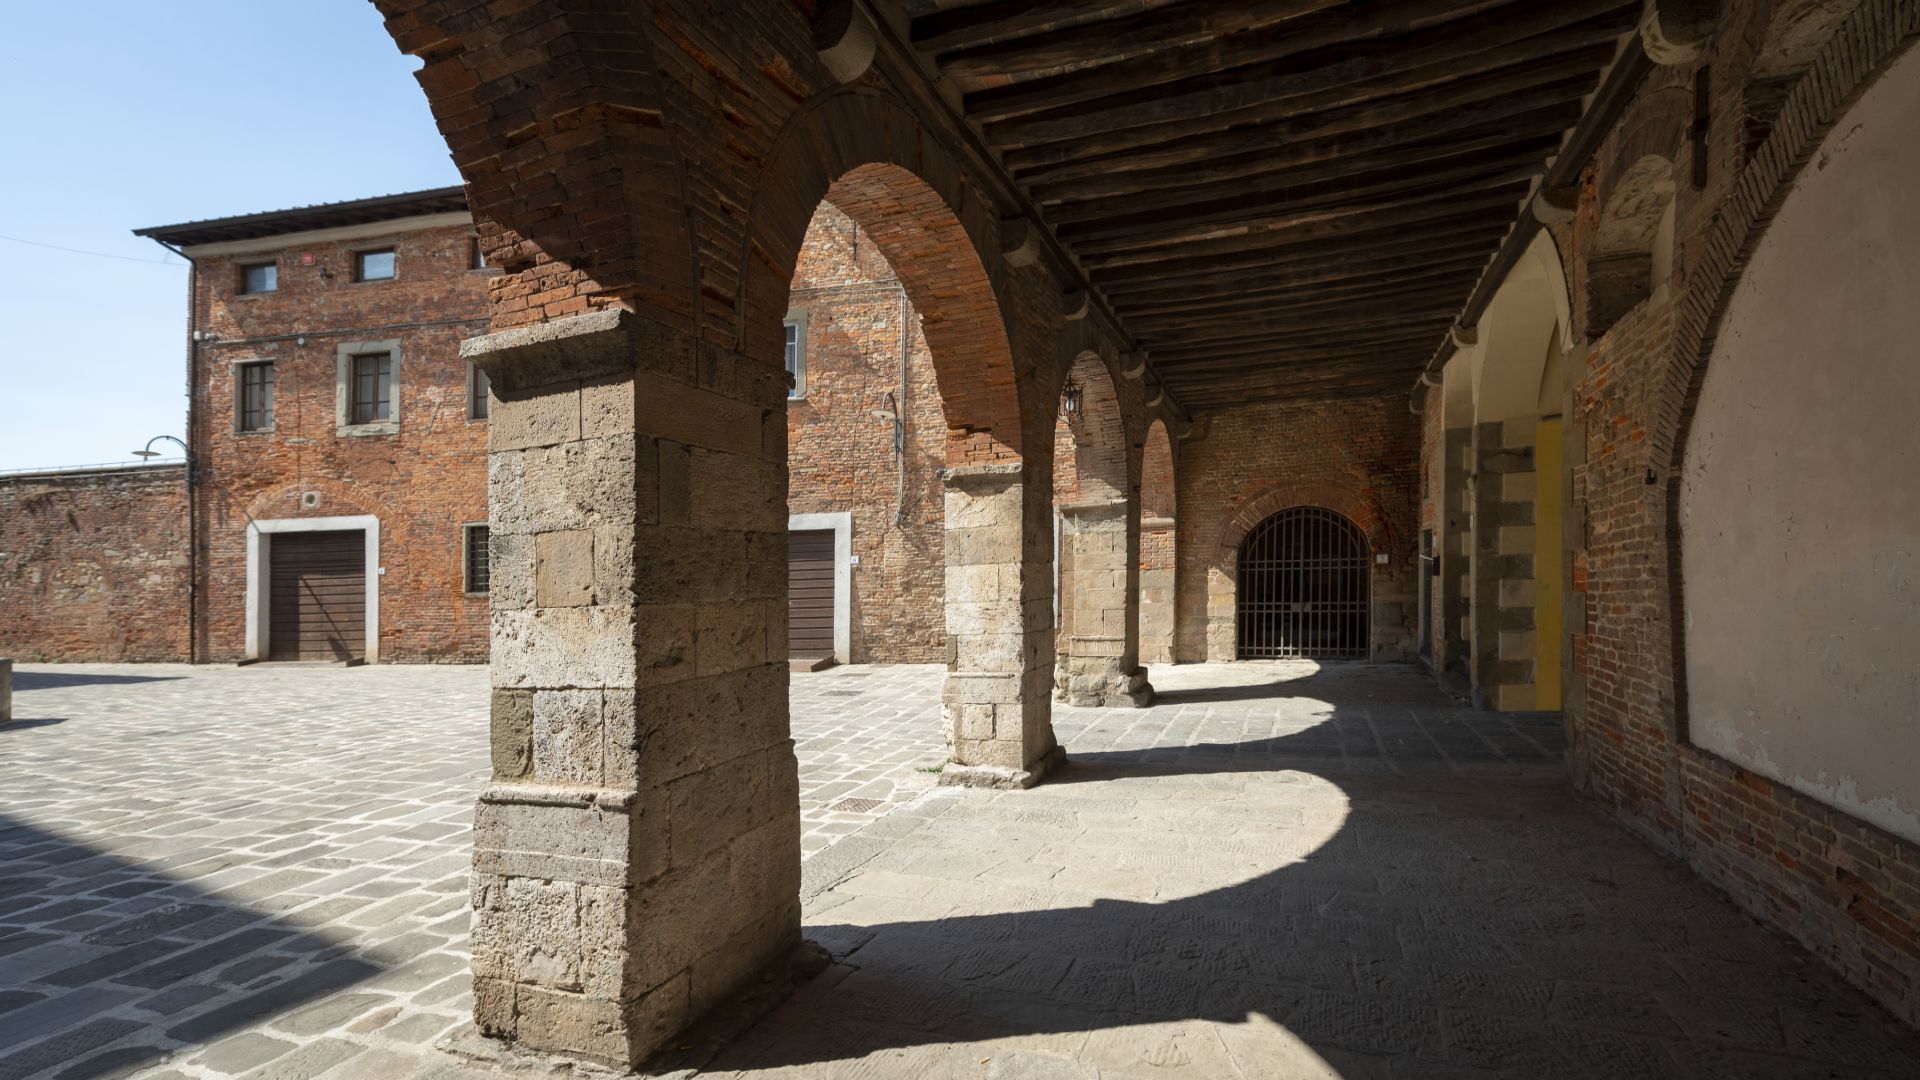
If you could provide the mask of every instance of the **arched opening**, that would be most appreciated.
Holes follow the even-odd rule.
[[[1053,492],[1055,511],[1055,689],[1060,701],[1078,705],[1112,704],[1132,692],[1128,684],[1138,664],[1137,612],[1129,602],[1138,573],[1130,549],[1130,491],[1125,425],[1113,379],[1098,354],[1084,351],[1074,359],[1063,382],[1055,420]]]
[[[1177,498],[1173,444],[1163,420],[1156,417],[1148,428],[1141,452],[1140,487],[1139,622],[1140,658],[1143,664],[1174,662],[1177,583]]]
[[[1506,711],[1553,711],[1561,708],[1563,659],[1563,496],[1568,486],[1563,456],[1567,297],[1559,254],[1550,238],[1543,232],[1498,290],[1478,326],[1478,344],[1470,358],[1473,388],[1464,515],[1455,523],[1467,576],[1462,668],[1478,698]]]
[[[946,658],[943,489],[937,474],[945,459],[947,430],[927,337],[899,275],[866,229],[830,201],[821,203],[808,228],[795,274],[786,321],[786,364],[794,382],[788,399],[789,655],[797,669],[824,655],[845,663],[942,663]]]
[[[1297,506],[1272,514],[1250,530],[1240,544],[1237,562],[1236,657],[1242,660],[1262,659],[1365,660],[1370,654],[1370,550],[1364,532],[1347,517],[1323,507]]]
[[[1598,338],[1649,296],[1671,273],[1674,226],[1673,211],[1675,188],[1672,164],[1666,157],[1650,154],[1639,159],[1614,182],[1600,213],[1587,264],[1587,337]]]

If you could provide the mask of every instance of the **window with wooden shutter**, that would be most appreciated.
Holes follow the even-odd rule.
[[[262,431],[272,429],[273,423],[275,368],[272,362],[243,363],[237,367],[237,428],[241,431]]]
[[[349,422],[353,424],[365,424],[389,420],[392,416],[392,360],[391,353],[356,354],[352,359],[351,393]]]

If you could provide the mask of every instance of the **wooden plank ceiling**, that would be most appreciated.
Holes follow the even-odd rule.
[[[965,110],[1144,348],[1176,401],[1196,412],[1254,400],[1319,398],[1404,392],[1433,353],[1541,173],[1640,12],[1637,0],[908,0],[913,42],[962,96]]]

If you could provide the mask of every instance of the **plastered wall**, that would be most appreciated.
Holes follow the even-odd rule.
[[[1680,495],[1689,735],[1693,743],[1906,838],[1920,842],[1920,545],[1920,380],[1910,311],[1920,285],[1920,54],[1908,53],[1837,125],[1790,193],[1736,291],[1707,371],[1686,448]]]

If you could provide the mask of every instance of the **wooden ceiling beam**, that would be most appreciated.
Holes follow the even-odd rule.
[[[1206,258],[1162,261],[1158,263],[1133,264],[1093,274],[1100,288],[1140,279],[1170,281],[1191,275],[1228,270],[1250,272],[1325,261],[1329,259],[1380,258],[1393,255],[1416,256],[1438,249],[1486,248],[1490,254],[1503,235],[1505,222],[1469,219],[1463,223],[1446,228],[1406,229],[1370,234],[1355,240],[1334,240]]]
[[[1177,298],[1165,296],[1141,295],[1115,307],[1130,320],[1137,316],[1160,313],[1195,312],[1224,309],[1249,302],[1256,303],[1272,313],[1305,313],[1335,310],[1356,303],[1405,297],[1426,301],[1438,294],[1457,291],[1463,281],[1471,282],[1473,275],[1457,266],[1359,279],[1347,284],[1330,283],[1315,286],[1305,295],[1278,294],[1270,297],[1250,297],[1233,290]]]
[[[1578,104],[1558,104],[1533,112],[1513,114],[1508,109],[1460,110],[1460,114],[1496,114],[1491,123],[1454,127],[1454,113],[1433,124],[1401,125],[1301,144],[1280,152],[1241,155],[1185,168],[1123,172],[1087,180],[1033,186],[1029,191],[1049,214],[1086,203],[1174,190],[1195,190],[1242,180],[1277,184],[1304,183],[1367,171],[1385,162],[1410,164],[1473,152],[1488,152],[1517,142],[1558,138],[1578,116]]]
[[[1423,255],[1357,260],[1330,260],[1263,273],[1238,271],[1191,276],[1163,285],[1147,279],[1128,282],[1125,288],[1103,287],[1116,306],[1132,310],[1132,301],[1143,299],[1164,304],[1184,300],[1204,301],[1220,297],[1244,299],[1359,281],[1378,280],[1386,282],[1411,280],[1442,274],[1458,268],[1484,266],[1497,244],[1481,249],[1439,249]]]
[[[1358,187],[1338,185],[1316,186],[1303,197],[1287,191],[1254,193],[1240,198],[1218,199],[1187,206],[1169,205],[1157,213],[1140,213],[1057,227],[1055,232],[1066,245],[1130,238],[1138,242],[1180,236],[1202,239],[1219,226],[1231,226],[1251,216],[1293,218],[1301,224],[1355,214],[1364,214],[1416,192],[1447,191],[1457,196],[1528,181],[1545,170],[1543,155],[1536,151],[1465,163],[1446,170],[1419,170],[1411,175]]]
[[[1367,327],[1342,327],[1325,331],[1264,332],[1207,338],[1184,336],[1154,343],[1154,356],[1166,355],[1168,362],[1176,366],[1182,356],[1218,356],[1268,348],[1286,348],[1292,350],[1334,350],[1341,348],[1368,348],[1382,342],[1432,342],[1432,320],[1407,319],[1404,323],[1384,323]],[[1443,328],[1452,318],[1452,311],[1444,311],[1435,317]]]
[[[1405,304],[1345,306],[1317,314],[1268,315],[1263,307],[1253,305],[1239,310],[1214,313],[1201,317],[1189,317],[1173,313],[1151,318],[1131,318],[1129,323],[1143,342],[1156,344],[1179,338],[1206,340],[1208,335],[1231,332],[1253,332],[1283,334],[1361,330],[1446,317],[1457,310],[1457,304],[1450,304],[1446,298],[1436,298]]]
[[[1394,96],[1344,108],[1226,130],[1173,131],[1178,125],[1162,125],[1160,129],[1115,132],[1003,154],[1003,161],[1020,182],[1031,185],[1096,177],[1111,172],[1162,169],[1236,155],[1277,152],[1300,142],[1417,121],[1443,123],[1448,112],[1479,104],[1505,103],[1492,107],[1511,115],[1579,99],[1592,90],[1613,48],[1607,46],[1570,53],[1547,64],[1458,82],[1431,90]],[[1477,115],[1471,123],[1486,122]]]
[[[1236,343],[1222,343],[1216,348],[1203,348],[1174,352],[1155,349],[1155,363],[1163,375],[1170,378],[1182,373],[1192,375],[1198,372],[1216,372],[1266,364],[1319,359],[1334,356],[1375,356],[1412,357],[1415,364],[1422,363],[1431,349],[1432,328],[1412,328],[1400,335],[1357,341],[1330,343],[1295,349],[1271,339],[1250,340]]]
[[[952,7],[912,19],[909,39],[918,50],[930,54],[952,52],[1108,20],[1115,16],[1116,0],[1049,0],[1043,4],[1032,0],[994,0],[988,3]],[[1136,0],[1125,7],[1138,10],[1167,5],[1177,0]]]
[[[1210,304],[1163,307],[1128,307],[1127,326],[1135,323],[1161,331],[1184,325],[1199,325],[1210,319],[1293,319],[1300,322],[1315,319],[1338,319],[1344,312],[1360,309],[1437,306],[1459,294],[1459,281],[1472,281],[1463,273],[1449,273],[1443,277],[1430,277],[1416,281],[1365,282],[1364,288],[1348,288],[1333,296],[1324,296],[1321,289],[1300,300],[1272,299],[1242,300],[1236,296],[1222,296]]]
[[[1228,398],[1210,400],[1203,406],[1195,406],[1191,411],[1197,414],[1203,412],[1213,414],[1228,412],[1238,408],[1267,405],[1305,403],[1318,401],[1341,400],[1389,396],[1395,394],[1390,378],[1375,378],[1366,380],[1353,380],[1350,387],[1328,387],[1323,384],[1311,382],[1300,384],[1298,389],[1291,391],[1281,390],[1249,391],[1237,393]]]
[[[1208,381],[1224,381],[1237,378],[1266,376],[1270,380],[1276,375],[1288,375],[1315,368],[1331,379],[1401,372],[1419,354],[1413,350],[1391,351],[1363,350],[1343,353],[1321,352],[1302,359],[1284,360],[1250,356],[1229,363],[1213,365],[1203,374],[1199,365],[1169,367],[1163,373],[1169,382],[1201,387],[1192,393],[1204,399],[1213,390],[1203,385]]]
[[[1209,125],[1211,129],[1354,104],[1373,98],[1397,95],[1600,44],[1611,44],[1635,26],[1641,6],[1620,0],[1559,0],[1552,4],[1517,4],[1405,38],[1348,45],[1053,110],[986,126],[987,138],[1001,148],[1016,149],[1103,133],[1186,123]]]
[[[1344,5],[1345,0],[1201,0],[1193,3],[1138,13],[1128,17],[1086,23],[1032,36],[1013,38],[935,55],[935,64],[943,76],[956,79],[1013,78],[1081,71],[1163,53],[1225,36],[1280,26],[1300,17]]]
[[[1488,190],[1481,197],[1443,188],[1415,192],[1365,205],[1358,204],[1335,211],[1323,209],[1253,218],[1222,227],[1195,227],[1168,233],[1139,234],[1100,240],[1082,238],[1074,247],[1083,256],[1146,249],[1162,250],[1187,246],[1182,255],[1198,254],[1208,242],[1260,236],[1267,244],[1276,242],[1273,233],[1291,233],[1302,239],[1344,230],[1360,230],[1401,211],[1423,206],[1427,209],[1470,201],[1475,198],[1500,199],[1517,212],[1527,186],[1523,181]]]
[[[1205,260],[1224,260],[1233,256],[1256,252],[1280,254],[1291,248],[1312,245],[1369,241],[1381,235],[1441,227],[1445,222],[1473,220],[1497,227],[1509,225],[1519,208],[1520,193],[1493,192],[1488,195],[1449,199],[1435,197],[1368,218],[1299,225],[1292,229],[1250,231],[1179,245],[1083,255],[1083,264],[1093,271],[1117,273],[1129,267],[1158,266],[1177,270],[1181,263]]]
[[[1058,206],[1047,211],[1048,219],[1064,237],[1083,222],[1136,218],[1154,219],[1180,207],[1237,204],[1259,207],[1265,202],[1301,204],[1317,196],[1333,196],[1345,191],[1356,197],[1408,187],[1410,183],[1483,174],[1494,165],[1527,166],[1530,171],[1544,171],[1546,161],[1560,141],[1558,132],[1523,140],[1494,141],[1487,145],[1471,144],[1457,152],[1429,151],[1383,155],[1364,163],[1364,169],[1348,165],[1344,175],[1321,176],[1310,180],[1261,176],[1194,187]]]
[[[1367,0],[1348,9],[1308,16],[1276,29],[1213,39],[1125,64],[980,90],[966,95],[963,103],[969,116],[986,124],[1040,110],[1081,102],[1299,54],[1337,44],[1405,34],[1501,6],[1507,0]]]

